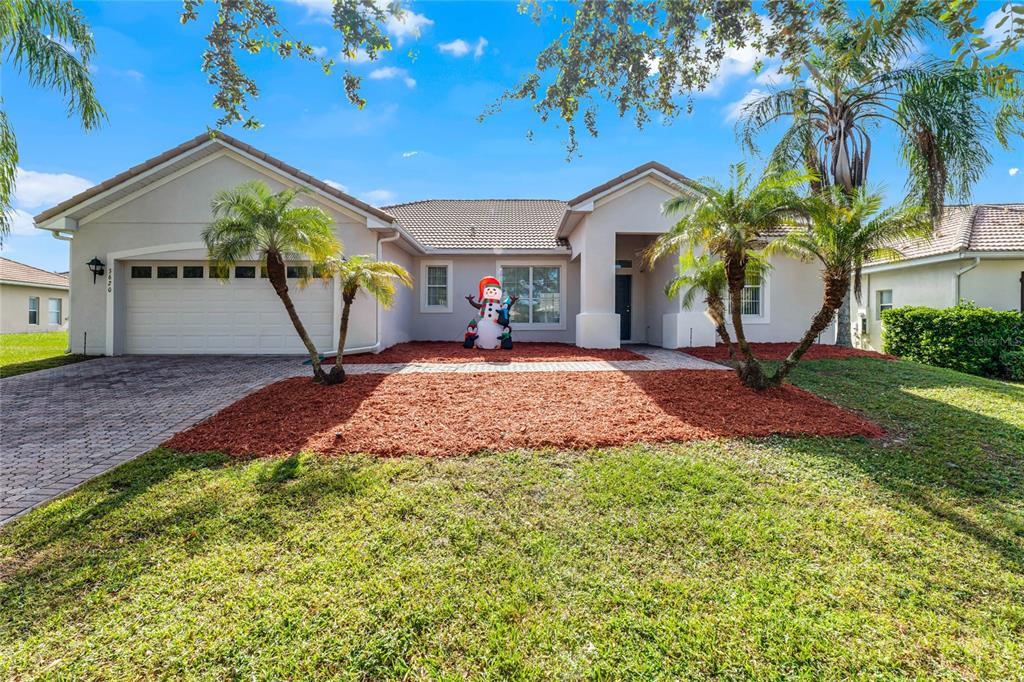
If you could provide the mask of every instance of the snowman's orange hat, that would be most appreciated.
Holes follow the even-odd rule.
[[[479,301],[484,299],[484,289],[487,287],[496,287],[501,288],[501,283],[495,276],[486,276],[480,280],[479,284],[478,297]]]

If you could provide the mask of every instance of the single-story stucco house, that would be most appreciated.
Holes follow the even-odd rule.
[[[663,294],[677,263],[668,258],[649,269],[640,256],[645,247],[673,224],[662,212],[663,201],[687,188],[684,175],[656,162],[646,163],[566,201],[551,199],[429,200],[382,207],[373,206],[225,134],[202,135],[130,169],[34,217],[36,226],[70,242],[71,351],[92,354],[301,353],[303,349],[280,303],[255,262],[237,264],[226,284],[211,275],[200,233],[210,219],[210,199],[216,191],[256,178],[275,188],[298,185],[309,190],[301,199],[326,209],[348,254],[369,254],[401,264],[414,276],[415,289],[402,291],[392,309],[384,311],[365,295],[353,307],[347,350],[375,351],[406,340],[460,340],[474,311],[464,299],[485,275],[498,275],[508,292],[522,296],[512,315],[515,340],[564,342],[592,348],[612,348],[629,341],[673,348],[714,344],[716,335],[700,304],[690,311]],[[743,300],[748,337],[756,341],[785,341],[799,339],[820,303],[822,289],[817,265],[779,256],[765,279],[750,282]],[[336,345],[341,300],[336,285],[293,288],[297,308],[318,348],[326,352]],[[835,329],[829,329],[819,340],[832,344]]]
[[[0,257],[0,333],[57,332],[67,330],[69,280],[67,275],[44,270],[6,258]]]
[[[859,347],[882,350],[881,312],[886,309],[909,305],[946,308],[963,301],[998,310],[1017,310],[1024,313],[1024,203],[947,206],[931,237],[907,239],[893,246],[903,255],[899,260],[870,263],[863,269],[862,294],[858,314],[854,316],[854,339]]]

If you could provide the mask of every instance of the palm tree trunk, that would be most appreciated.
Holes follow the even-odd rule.
[[[851,323],[851,310],[852,304],[848,292],[838,310],[837,321],[836,346],[852,348]]]
[[[812,319],[811,325],[798,345],[781,364],[769,380],[770,386],[779,386],[814,342],[818,335],[828,327],[836,313],[843,303],[844,294],[848,293],[849,275],[837,277],[833,276],[825,278],[825,291],[821,308]]]
[[[349,325],[350,311],[352,300],[349,296],[343,294],[343,306],[340,323],[338,347],[334,365],[327,378],[327,384],[336,384],[344,382],[347,378],[343,367],[343,356],[347,335]]]
[[[713,299],[706,299],[705,301],[708,307],[708,312],[715,324],[715,328],[717,333],[727,347],[728,351],[728,360],[734,360],[735,352],[733,344],[725,322],[725,307],[720,297],[716,297]]]
[[[267,253],[267,271],[268,279],[282,302],[296,331],[309,353],[313,370],[314,379],[319,382],[324,382],[326,375],[322,369],[317,349],[311,340],[300,319],[288,292],[285,262],[278,253]]]
[[[733,259],[729,259],[726,264],[726,269],[730,301],[730,311],[737,343],[743,355],[736,368],[738,376],[744,385],[757,390],[768,388],[767,378],[760,364],[753,355],[746,338],[742,323],[742,291],[745,285],[745,262],[737,262]]]

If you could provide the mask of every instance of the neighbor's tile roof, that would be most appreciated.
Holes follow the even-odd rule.
[[[37,268],[5,258],[0,257],[0,280],[7,282],[16,282],[54,286],[68,287],[69,281],[67,276]]]
[[[902,259],[913,259],[959,252],[975,252],[1024,251],[1024,203],[1006,204],[983,204],[947,206],[932,235],[926,238],[919,237],[903,240],[893,245],[902,255]]]
[[[556,232],[567,204],[559,200],[507,199],[463,200],[434,199],[382,207],[386,211],[396,217],[400,226],[422,244],[432,249],[566,249],[565,243],[556,238]]]

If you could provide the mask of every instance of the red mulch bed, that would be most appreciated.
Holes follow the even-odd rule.
[[[789,385],[761,393],[743,387],[732,373],[713,370],[645,372],[353,375],[342,385],[324,388],[302,377],[276,383],[246,397],[198,425],[169,439],[164,445],[180,451],[219,451],[232,455],[276,456],[306,450],[329,454],[360,452],[383,456],[412,455],[438,456],[468,454],[479,451],[545,447],[580,448],[647,442],[678,441],[737,436],[766,436],[771,434],[876,437],[884,434],[880,427],[807,392]]]
[[[822,344],[813,344],[801,359],[809,360],[842,359],[857,357],[865,357],[890,360],[898,359],[893,356],[872,351]],[[797,345],[797,341],[783,343],[751,343],[752,352],[758,360],[784,360]],[[728,350],[726,345],[720,343],[713,347],[699,347],[680,349],[681,351],[699,358],[711,361],[728,360]]]
[[[580,348],[570,344],[538,342],[515,342],[512,350],[492,350],[466,349],[458,342],[433,341],[429,342],[413,342],[398,344],[387,349],[378,354],[364,354],[345,356],[344,362],[348,364],[429,362],[436,363],[491,362],[586,361],[644,360],[637,354],[625,349],[612,349],[596,350]]]

